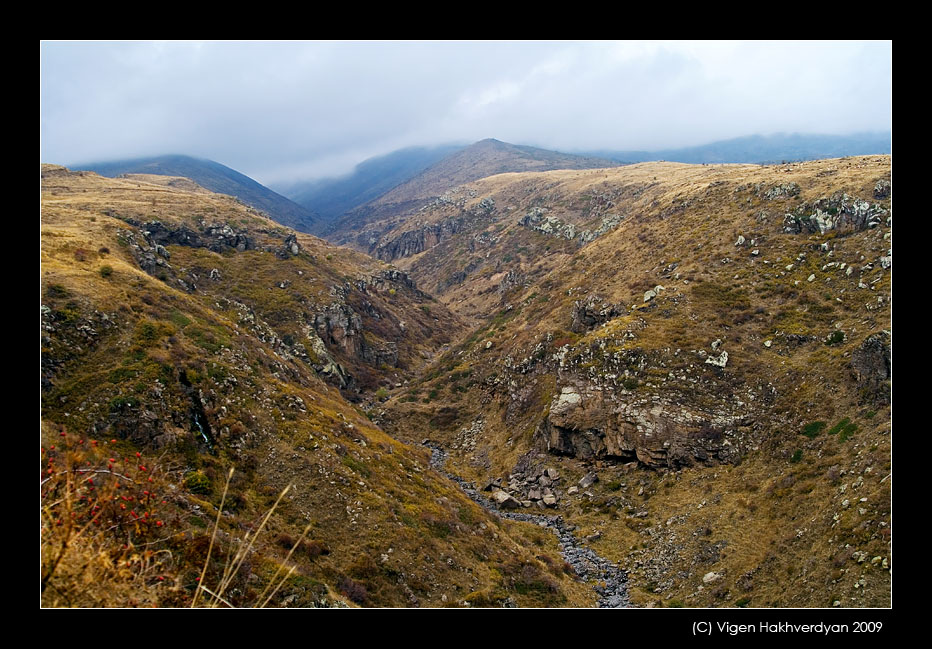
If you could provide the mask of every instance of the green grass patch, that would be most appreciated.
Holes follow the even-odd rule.
[[[349,468],[367,478],[371,477],[371,470],[363,463],[348,455],[347,455],[342,458],[342,463]]]
[[[809,438],[814,438],[824,429],[827,424],[823,421],[816,421],[808,424],[803,427],[801,434]]]
[[[834,425],[828,432],[831,436],[837,434],[839,441],[843,442],[850,438],[857,430],[858,426],[851,421],[850,418],[846,417]]]

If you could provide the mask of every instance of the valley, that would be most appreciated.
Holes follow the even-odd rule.
[[[255,207],[175,175],[106,177],[53,165],[42,165],[41,280],[42,484],[72,495],[44,498],[43,533],[43,606],[190,606],[201,591],[201,605],[312,607],[889,607],[892,575],[892,192],[890,155],[856,156],[773,165],[648,162],[614,167],[597,158],[551,157],[541,150],[486,140],[445,158],[328,224],[311,226],[330,241],[289,228]],[[91,493],[74,491],[80,464],[114,477],[113,464],[147,457],[159,485],[158,529],[151,529]],[[208,597],[248,534],[257,535],[222,597]],[[91,439],[114,454],[85,457]],[[105,530],[93,522],[103,506],[109,518]],[[147,485],[137,470],[133,490]]]

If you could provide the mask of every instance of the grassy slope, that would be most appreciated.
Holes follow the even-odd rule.
[[[271,215],[277,222],[303,232],[309,232],[316,226],[319,217],[311,210],[280,195],[250,178],[217,162],[180,155],[169,155],[160,157],[119,161],[87,165],[80,168],[112,177],[124,174],[154,174],[189,178],[211,191],[235,196],[246,203]]]
[[[74,545],[43,598],[46,606],[187,606],[202,566],[228,466],[237,467],[207,581],[212,584],[234,539],[253,529],[286,484],[294,487],[276,511],[228,596],[234,605],[253,605],[305,525],[311,524],[307,542],[289,561],[298,568],[271,602],[279,606],[309,606],[344,601],[366,606],[459,605],[473,592],[471,602],[496,605],[509,598],[521,605],[590,603],[592,594],[559,570],[551,570],[536,555],[558,553],[551,538],[492,519],[428,467],[426,451],[391,439],[282,343],[299,316],[335,299],[331,289],[377,274],[385,266],[309,237],[299,237],[303,252],[283,260],[262,247],[279,248],[288,231],[228,197],[198,193],[136,180],[113,180],[46,165],[43,169],[41,268],[43,395],[43,449],[56,443],[61,427],[82,440],[114,441],[108,452],[123,458],[138,452],[149,458],[166,500],[160,514],[167,523],[147,550],[160,552],[159,581],[133,569],[115,570],[112,559],[144,556],[141,545],[119,548],[134,535],[126,521]],[[414,372],[420,351],[429,354],[457,330],[456,320],[436,304],[430,318],[419,307],[428,299],[401,284],[369,288],[368,299],[382,317],[365,317],[363,329],[375,337],[406,334],[407,366],[390,373]],[[130,242],[143,240],[139,223],[153,220],[175,227],[225,223],[249,234],[257,250],[211,252],[202,248],[168,245],[171,267],[156,278],[138,268]],[[105,589],[80,587],[94,561],[105,563],[96,582],[110,585]],[[406,320],[406,332],[364,327],[366,322]],[[51,518],[42,538],[54,542],[57,528]],[[195,419],[207,425],[210,438],[200,434]],[[213,267],[219,269],[220,279],[204,277]],[[290,291],[277,286],[290,281]]]
[[[462,475],[478,480],[506,475],[527,452],[539,462],[560,464],[563,473],[576,479],[592,467],[571,459],[535,455],[533,434],[561,385],[574,378],[605,382],[603,360],[610,353],[635,352],[647,360],[646,367],[633,373],[632,397],[655,395],[698,407],[740,403],[753,417],[743,461],[738,466],[696,467],[665,473],[598,462],[602,478],[589,497],[564,498],[560,511],[585,531],[601,531],[596,547],[632,570],[634,600],[643,605],[732,606],[888,606],[891,578],[880,562],[890,556],[890,407],[864,399],[852,374],[851,356],[868,335],[890,329],[890,273],[878,263],[891,246],[889,225],[854,233],[790,234],[782,232],[784,212],[842,191],[872,203],[875,182],[890,175],[888,156],[872,156],[771,167],[731,165],[708,167],[657,162],[610,170],[497,175],[466,186],[464,206],[442,205],[422,217],[435,222],[458,216],[487,197],[495,200],[495,212],[454,237],[412,258],[395,260],[454,310],[480,324],[471,336],[437,360],[432,372],[391,401],[390,417],[415,436],[426,434],[454,448],[451,462]],[[519,226],[517,221],[534,206],[581,227],[595,227],[607,212],[626,216],[615,230],[584,247]],[[627,314],[589,332],[570,332],[572,304],[590,293],[626,307]],[[720,339],[730,356],[726,370],[719,372],[696,354]],[[458,432],[480,416],[485,420],[484,436],[471,448]],[[799,195],[766,199],[769,188],[796,182]],[[848,439],[829,429],[846,418],[858,427]],[[561,370],[551,358],[565,344],[570,365]],[[828,425],[812,439],[800,433],[814,420]],[[444,280],[465,267],[474,268],[465,281],[451,284]],[[667,289],[645,306],[643,292],[659,284]],[[526,279],[498,290],[508,270]],[[724,575],[708,585],[701,580],[709,571]],[[843,341],[826,344],[834,331],[844,331]],[[502,369],[525,360],[523,372]],[[855,268],[849,276],[838,263]]]

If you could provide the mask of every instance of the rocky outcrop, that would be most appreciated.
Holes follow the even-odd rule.
[[[143,236],[150,245],[180,245],[199,248],[204,247],[214,252],[220,253],[231,248],[242,251],[255,249],[255,244],[247,235],[245,231],[236,231],[228,224],[214,224],[204,226],[201,232],[196,232],[184,224],[173,230],[157,220],[142,225]]]
[[[498,293],[502,295],[508,292],[512,289],[518,287],[524,288],[527,284],[527,278],[526,274],[518,272],[514,270],[509,270],[499,282]]]
[[[336,347],[349,356],[361,356],[364,345],[362,334],[362,321],[359,315],[355,313],[351,307],[341,302],[333,302],[314,315],[313,325],[318,335],[328,347]]]
[[[415,255],[436,245],[465,229],[467,220],[462,217],[457,217],[403,232],[398,236],[386,242],[370,246],[370,254],[381,260],[388,261]]]
[[[863,401],[878,405],[890,404],[890,379],[892,375],[890,337],[887,332],[880,332],[867,337],[859,347],[851,355],[851,367],[853,376],[858,385]]]
[[[791,198],[800,195],[800,188],[798,184],[794,182],[787,183],[779,184],[769,188],[763,192],[762,197],[766,200],[771,200]]]
[[[793,234],[824,234],[830,231],[846,234],[876,227],[881,224],[888,211],[878,204],[872,204],[859,198],[852,198],[848,194],[840,192],[828,198],[822,198],[811,204],[802,204],[792,213],[784,214],[783,232]]]
[[[877,181],[873,190],[873,196],[877,199],[883,199],[888,197],[891,195],[892,187],[890,180],[886,179],[882,179]]]
[[[550,215],[545,215],[547,208],[533,207],[519,221],[519,225],[549,236],[577,241],[578,245],[583,245],[616,228],[623,219],[623,215],[617,214],[610,214],[603,217],[599,226],[596,230],[581,229],[575,224],[564,221],[557,217]]]
[[[739,457],[739,428],[746,423],[741,416],[722,412],[710,412],[657,398],[620,397],[587,391],[585,387],[564,386],[560,394],[553,401],[548,415],[539,426],[536,435],[549,452],[588,460],[603,459],[627,462],[635,460],[650,468],[675,468],[697,464],[711,464],[736,461]]]
[[[574,302],[571,317],[571,331],[581,333],[592,329],[614,318],[624,315],[626,311],[624,306],[607,302],[602,298],[591,293],[585,299]]]
[[[297,240],[296,236],[293,232],[286,237],[281,248],[276,251],[277,256],[282,259],[286,259],[292,256],[296,256],[302,252],[302,248]]]
[[[572,240],[576,238],[578,233],[576,226],[571,223],[567,223],[554,216],[545,216],[546,208],[534,207],[525,214],[519,221],[519,225],[550,236]]]

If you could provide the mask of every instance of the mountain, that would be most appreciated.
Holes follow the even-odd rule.
[[[889,132],[877,133],[863,133],[843,136],[812,134],[778,134],[767,136],[753,135],[692,147],[654,151],[618,151],[600,150],[590,154],[630,163],[662,160],[695,164],[736,163],[776,164],[784,162],[891,153],[892,140]]]
[[[356,166],[352,173],[340,178],[324,179],[282,187],[280,191],[295,202],[320,214],[322,226],[357,207],[375,199],[396,186],[408,180],[441,159],[464,147],[453,145],[433,147],[411,147],[366,160]]]
[[[485,139],[449,155],[411,179],[382,195],[375,203],[381,205],[406,203],[414,200],[435,198],[447,190],[458,185],[496,174],[513,172],[536,171],[545,171],[557,169],[586,169],[618,166],[613,161],[602,158],[567,154],[526,146],[515,145],[492,139]]]
[[[323,232],[331,240],[338,243],[355,245],[363,250],[367,249],[366,241],[372,236],[363,230],[370,224],[377,229],[382,227],[379,222],[404,220],[430,200],[436,199],[449,189],[493,174],[561,169],[587,169],[617,166],[616,162],[602,158],[567,154],[526,146],[515,145],[492,139],[485,139],[448,155],[415,176],[396,186],[376,199],[346,214]]]
[[[76,166],[75,170],[88,170],[110,178],[130,174],[147,174],[189,178],[210,191],[234,196],[255,208],[265,212],[277,222],[302,232],[310,232],[320,217],[314,212],[276,193],[252,179],[232,169],[214,161],[181,155],[167,155],[158,157],[96,163]]]

